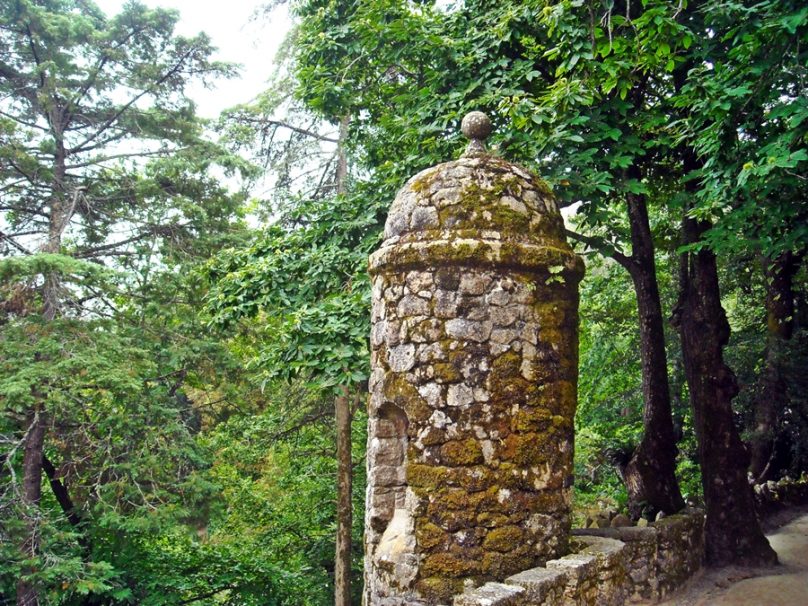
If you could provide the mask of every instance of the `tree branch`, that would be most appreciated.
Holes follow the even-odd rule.
[[[181,69],[187,59],[195,49],[192,47],[179,59],[175,65],[162,76],[153,84],[134,96],[109,118],[92,134],[87,137],[80,143],[71,149],[67,150],[69,154],[74,154],[83,150],[84,146],[97,138],[104,132],[122,115],[140,99],[146,95],[154,91],[154,89],[162,84]]]
[[[57,476],[55,467],[45,454],[43,454],[42,467],[48,478],[53,493],[68,520],[72,526],[77,527],[81,524],[81,518],[77,513],[76,508],[65,486]]]
[[[284,121],[271,119],[254,119],[243,117],[241,119],[244,121],[256,124],[264,124],[270,126],[281,127],[318,140],[335,144],[339,143],[339,140],[334,138],[322,135],[305,128],[296,126]]]
[[[34,254],[29,250],[15,241],[12,237],[0,231],[0,239],[4,239],[8,242],[15,248],[25,254],[32,255],[30,254]]]
[[[123,240],[99,246],[81,251],[78,251],[73,255],[77,258],[88,258],[96,256],[102,253],[106,253],[119,247],[128,244],[133,243],[155,234],[155,230],[149,230]]]
[[[565,232],[567,236],[576,241],[584,244],[603,255],[613,259],[629,271],[633,261],[632,257],[626,255],[618,250],[612,245],[601,239],[588,236],[566,229]]]

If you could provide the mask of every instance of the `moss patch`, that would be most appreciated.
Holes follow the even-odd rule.
[[[444,384],[449,383],[456,383],[462,381],[462,376],[459,370],[454,364],[447,362],[440,362],[433,364],[434,378],[436,382]]]
[[[449,601],[453,595],[462,593],[463,589],[463,584],[462,579],[448,579],[444,577],[437,576],[433,577],[429,577],[418,580],[415,586],[416,591],[426,599],[432,602],[439,603]]]
[[[503,440],[503,447],[500,455],[502,459],[513,462],[520,467],[526,467],[542,463],[548,460],[549,451],[555,444],[552,433],[548,432],[543,433],[529,432],[528,433],[512,434]]]
[[[523,545],[508,553],[490,552],[485,553],[482,562],[482,572],[491,577],[501,579],[508,576],[528,569],[532,567],[534,563],[528,554],[529,546]]]
[[[400,374],[388,373],[384,380],[383,393],[386,400],[393,403],[405,411],[407,418],[411,421],[424,422],[429,419],[433,411],[432,409],[421,396],[413,384],[409,381],[405,375]]]
[[[416,177],[410,185],[410,189],[417,194],[423,197],[428,197],[431,188],[441,173],[439,167],[434,169],[423,172],[422,174]]]
[[[439,467],[428,465],[414,463],[410,463],[407,467],[406,472],[407,483],[415,490],[417,494],[424,494],[433,491],[446,484],[451,477],[451,470],[446,467]]]
[[[501,552],[508,552],[519,546],[524,538],[524,531],[517,526],[509,525],[511,526],[504,526],[492,529],[486,537],[483,543],[483,549]]]
[[[484,493],[470,493],[462,488],[449,488],[436,492],[433,496],[433,500],[430,506],[434,510],[440,509],[453,510],[476,511],[477,507],[484,497]]]
[[[487,528],[494,528],[506,525],[509,520],[508,516],[498,513],[494,513],[489,511],[485,511],[477,516],[477,523],[481,526]]]
[[[449,534],[433,523],[422,518],[417,520],[416,525],[416,541],[419,546],[426,549],[431,549],[437,546],[447,544],[449,538]]]
[[[452,578],[462,577],[477,574],[481,571],[481,564],[479,559],[470,558],[468,554],[460,553],[456,554],[450,553],[438,553],[428,556],[425,560],[422,569],[422,573],[428,577],[433,576],[440,576]]]
[[[479,464],[483,462],[483,454],[479,443],[474,438],[469,438],[464,440],[457,440],[448,442],[441,447],[441,458],[444,463],[448,465],[466,466]]]
[[[513,418],[511,426],[514,431],[523,432],[544,432],[550,424],[555,422],[550,412],[545,409],[529,407],[522,407]]]

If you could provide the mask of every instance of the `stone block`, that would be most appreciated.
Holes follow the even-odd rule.
[[[559,570],[554,570],[538,567],[520,573],[507,578],[504,583],[521,587],[525,590],[525,596],[526,604],[539,604],[543,606],[557,606],[562,604],[563,593],[568,581],[566,573]]]
[[[524,601],[525,589],[519,586],[509,585],[501,583],[488,583],[476,589],[468,590],[454,599],[453,606],[522,606],[529,603]]]
[[[568,584],[577,585],[588,578],[594,578],[597,571],[597,560],[595,556],[587,554],[580,554],[574,553],[558,559],[548,561],[545,568],[566,573]]]

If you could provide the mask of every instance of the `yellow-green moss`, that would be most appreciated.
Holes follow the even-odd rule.
[[[429,521],[419,517],[416,523],[416,540],[418,545],[425,549],[431,549],[439,545],[446,544],[449,539],[449,534],[436,525]]]
[[[433,510],[441,509],[452,510],[460,510],[475,511],[484,497],[484,493],[470,493],[463,488],[449,488],[438,491],[432,495],[432,502],[430,506],[434,506]]]
[[[454,364],[447,362],[438,362],[433,364],[434,380],[439,383],[455,383],[462,380],[462,376],[459,370]]]
[[[440,576],[421,578],[416,582],[415,589],[421,596],[428,600],[438,603],[450,600],[452,596],[463,592],[463,583],[462,579],[449,579]]]
[[[423,197],[429,196],[429,191],[432,186],[441,172],[438,168],[424,172],[418,176],[410,185],[410,189],[417,194]]]
[[[516,414],[513,418],[511,426],[514,431],[523,432],[540,432],[545,431],[551,422],[555,425],[555,421],[550,412],[543,408],[523,407]]]
[[[502,526],[491,530],[487,535],[483,543],[483,549],[501,552],[508,552],[519,546],[524,538],[524,530],[517,526]]]
[[[514,404],[519,404],[525,401],[529,391],[530,385],[521,375],[520,369],[522,361],[521,353],[510,350],[494,358],[491,365],[491,370],[487,378],[486,387],[491,395],[491,404],[495,406],[504,407],[508,409]]]
[[[423,422],[427,421],[430,417],[433,410],[421,396],[414,385],[403,374],[388,373],[384,380],[383,393],[386,400],[395,404],[399,407],[404,410],[407,416],[410,421]]]
[[[426,576],[441,576],[451,578],[462,577],[480,573],[481,565],[479,559],[470,558],[468,554],[436,553],[427,557],[424,561],[422,568],[422,573]]]
[[[389,274],[413,268],[420,268],[437,265],[458,265],[476,267],[495,267],[510,266],[536,272],[551,265],[564,264],[574,259],[578,259],[567,245],[560,241],[549,247],[543,240],[540,247],[527,248],[522,242],[506,239],[518,234],[503,234],[503,240],[493,243],[487,240],[480,240],[479,229],[466,230],[472,242],[460,240],[461,233],[453,231],[451,240],[425,240],[425,234],[419,233],[418,238],[405,239],[393,248],[387,250],[385,255],[374,260],[370,268],[371,275],[390,269]],[[578,260],[574,271],[564,275],[568,283],[559,288],[557,284],[537,289],[536,296],[542,300],[554,300],[561,297],[574,295],[575,286],[583,274],[583,264]],[[530,238],[537,236],[531,232]],[[412,246],[413,241],[419,245]]]
[[[444,463],[448,465],[467,466],[482,463],[484,459],[481,447],[477,440],[471,438],[463,440],[457,440],[448,442],[441,447],[441,457]]]
[[[445,432],[442,430],[435,427],[430,427],[427,431],[420,439],[421,443],[425,446],[433,446],[438,445],[442,443],[446,440]]]
[[[529,545],[522,545],[508,553],[504,553],[492,551],[484,553],[482,564],[482,573],[491,577],[501,579],[507,576],[533,567],[535,563],[528,553]]]
[[[482,498],[478,505],[478,510],[492,515],[498,512],[504,512],[505,510],[504,504],[499,501],[499,491],[502,486],[498,485],[495,485],[490,487],[483,492],[481,492]],[[502,464],[498,470],[498,476],[502,477],[503,473]],[[510,465],[511,469],[514,466]]]
[[[446,467],[434,466],[415,463],[410,462],[407,466],[406,473],[407,482],[418,494],[428,493],[435,490],[446,483],[451,478],[451,470]]]
[[[500,455],[503,460],[511,461],[519,467],[526,467],[546,462],[550,457],[550,452],[556,444],[551,432],[540,433],[529,432],[527,433],[513,433],[503,440],[503,447]]]
[[[509,518],[501,513],[496,513],[488,511],[484,511],[477,516],[477,523],[481,526],[487,528],[494,528],[508,524]]]
[[[465,467],[457,470],[457,478],[460,485],[470,492],[478,492],[487,490],[491,486],[496,484],[497,476],[497,471],[490,468],[484,465],[478,465],[471,467]]]
[[[432,501],[427,508],[427,514],[432,522],[449,532],[456,532],[463,529],[473,528],[474,526],[476,515],[474,511],[461,510],[455,509],[447,509],[443,503]]]
[[[539,386],[534,392],[530,393],[527,399],[527,405],[546,410],[552,414],[551,420],[554,427],[562,428],[566,427],[571,428],[570,424],[574,418],[577,395],[575,383],[567,380],[550,381],[558,376],[548,376],[544,380],[548,382]]]
[[[494,229],[502,232],[506,234],[517,234],[530,232],[530,216],[515,210],[503,204],[499,204],[488,209],[491,215],[491,220],[480,221],[476,227],[483,229]]]
[[[504,377],[516,376],[520,375],[521,356],[518,352],[512,351],[508,351],[494,358],[491,367],[491,375],[496,375]]]

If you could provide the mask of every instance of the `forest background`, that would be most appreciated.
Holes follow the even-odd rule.
[[[208,37],[176,35],[177,13],[130,2],[111,17],[84,0],[0,0],[0,599],[0,604],[242,604],[346,604],[360,593],[369,318],[368,254],[378,245],[387,207],[404,182],[421,169],[457,157],[463,147],[458,122],[469,109],[484,109],[494,120],[493,152],[541,173],[564,205],[571,239],[588,261],[582,288],[579,402],[576,420],[576,510],[619,507],[635,518],[671,513],[690,499],[707,507],[710,562],[771,561],[754,509],[752,485],[808,471],[806,244],[808,240],[808,7],[795,0],[668,2],[503,1],[289,0],[292,23],[270,85],[250,102],[203,121],[186,93],[193,84],[237,77],[237,67],[215,61]]]

